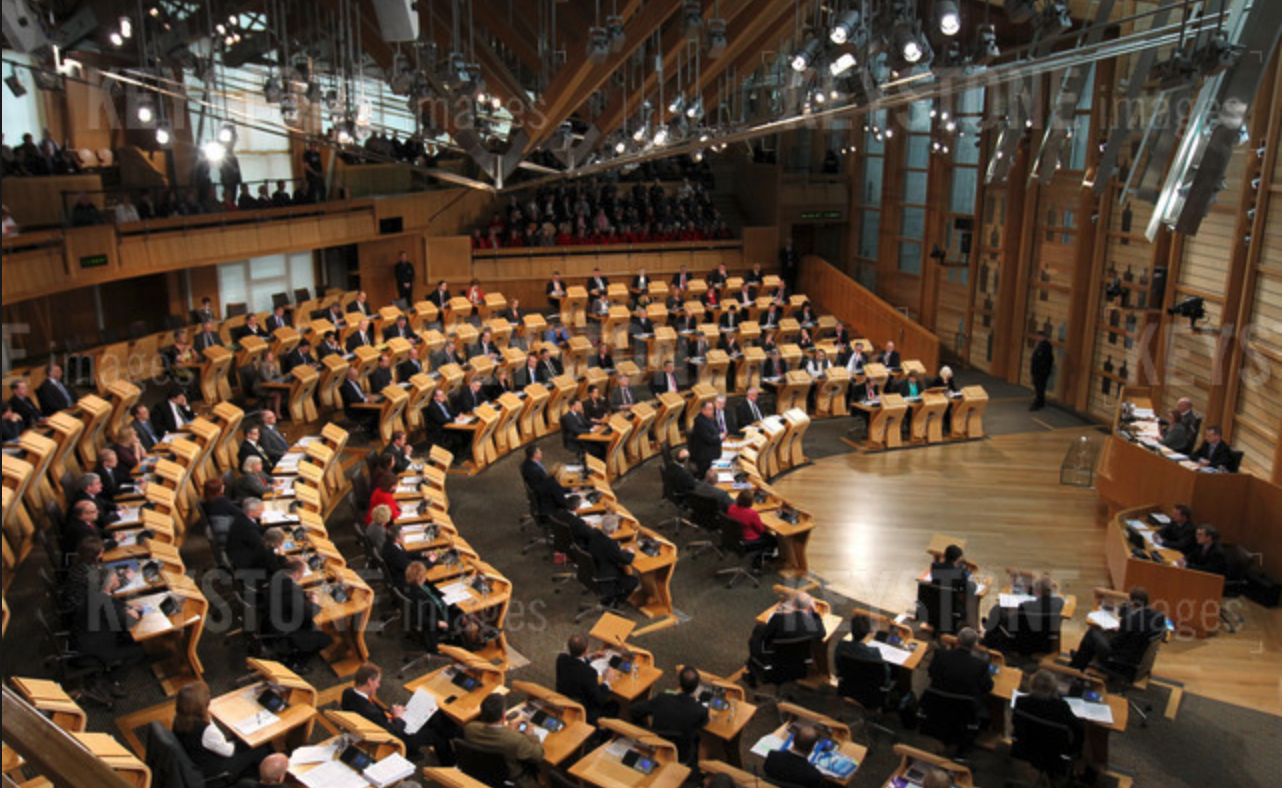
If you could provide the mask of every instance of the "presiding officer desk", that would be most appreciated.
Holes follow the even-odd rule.
[[[1116,431],[1106,439],[1098,461],[1096,485],[1100,498],[1109,506],[1110,526],[1105,547],[1112,583],[1122,591],[1138,584],[1149,590],[1152,602],[1171,618],[1179,630],[1201,637],[1218,628],[1220,588],[1204,574],[1180,568],[1169,562],[1160,563],[1132,558],[1125,536],[1126,520],[1141,519],[1154,509],[1169,511],[1174,504],[1189,504],[1196,522],[1213,524],[1219,531],[1224,544],[1241,544],[1254,553],[1262,554],[1264,572],[1274,577],[1282,577],[1282,529],[1277,528],[1282,507],[1282,487],[1248,473],[1206,472],[1169,458],[1167,452],[1127,438],[1141,432],[1135,424],[1123,422],[1119,416]],[[1152,410],[1154,405],[1148,389],[1128,387],[1119,399],[1119,411],[1129,403],[1141,410]]]

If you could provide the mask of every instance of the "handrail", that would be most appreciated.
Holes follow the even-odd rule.
[[[53,785],[78,786],[94,786],[98,788],[131,788],[130,783],[85,748],[68,733],[57,726],[8,687],[3,687],[3,741],[35,768],[46,779]]]
[[[124,237],[178,230],[205,229],[293,219],[321,215],[356,212],[375,209],[375,201],[370,199],[347,201],[336,200],[310,204],[229,212],[188,215],[140,221],[117,226],[117,235]]]
[[[744,241],[739,238],[698,241],[678,241],[643,243],[628,243],[552,246],[545,247],[539,246],[515,247],[495,249],[472,249],[473,258],[480,258],[560,256],[578,254],[591,254],[595,255],[626,252],[635,250],[652,251],[712,250],[742,247]]]

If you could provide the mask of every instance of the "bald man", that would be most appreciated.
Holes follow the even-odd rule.
[[[243,779],[237,784],[237,788],[259,788],[284,785],[289,765],[289,759],[287,755],[280,753],[274,753],[263,760],[259,768],[259,775],[257,780],[250,778]]]

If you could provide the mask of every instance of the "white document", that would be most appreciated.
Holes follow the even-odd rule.
[[[1114,722],[1111,708],[1108,704],[1089,702],[1082,698],[1065,698],[1075,716],[1086,721],[1109,725]]]
[[[402,718],[405,725],[405,732],[409,735],[416,734],[437,710],[437,701],[434,695],[421,688],[416,690],[406,706]]]
[[[773,734],[768,734],[757,741],[751,749],[752,753],[764,758],[771,752],[782,748],[786,740]]]
[[[297,778],[302,783],[309,788],[366,788],[369,784],[362,776],[340,761],[332,760],[308,771]]]
[[[276,525],[284,523],[297,522],[299,518],[286,512],[268,508],[264,508],[261,518],[264,523],[268,525]]]
[[[471,598],[471,590],[466,580],[460,580],[443,587],[439,589],[443,600],[446,605],[463,603]]]
[[[632,742],[627,738],[616,738],[605,747],[605,752],[613,757],[622,759],[632,747]]]
[[[304,746],[296,749],[289,755],[289,762],[291,767],[310,764],[321,763],[333,760],[337,753],[336,743],[322,746]]]
[[[1018,608],[1021,603],[1035,601],[1035,596],[1024,594],[1006,594],[1004,593],[999,595],[999,605],[1003,608]]]
[[[234,725],[235,730],[243,736],[249,736],[258,731],[276,724],[280,721],[278,717],[271,712],[264,709],[258,712],[252,716],[242,720]]]
[[[1104,610],[1092,610],[1086,617],[1087,621],[1107,631],[1116,630],[1120,628],[1120,622],[1114,615]]]
[[[726,484],[733,483],[734,479],[734,472],[722,471],[724,472],[718,472],[717,477],[717,484]]]
[[[415,770],[414,764],[395,752],[367,768],[363,773],[364,777],[377,788],[384,788],[412,776]]]
[[[315,442],[320,440],[320,436],[308,436],[298,440],[297,445],[302,448],[305,448]]]
[[[131,523],[138,522],[140,517],[140,507],[133,506],[129,507],[122,506],[117,509],[119,517],[118,523]]]
[[[889,644],[874,640],[868,642],[869,644],[880,652],[883,660],[894,665],[903,665],[911,657],[913,652],[893,646]]]
[[[597,672],[598,676],[604,676],[606,671],[609,669],[609,661],[607,657],[603,657],[592,661],[590,664],[593,669]]]

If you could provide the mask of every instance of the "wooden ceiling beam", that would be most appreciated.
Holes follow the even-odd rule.
[[[555,132],[583,103],[591,93],[598,89],[669,16],[681,7],[681,0],[651,0],[638,10],[641,0],[627,0],[620,9],[620,15],[625,19],[626,42],[622,51],[611,55],[600,66],[589,62],[586,51],[586,28],[577,45],[571,44],[566,63],[556,74],[542,97],[544,102],[540,106],[542,126],[533,130],[525,149],[527,154],[535,150]]]
[[[527,103],[528,99],[518,78],[513,75],[501,58],[483,37],[478,37],[475,42],[476,58],[489,91],[506,103],[515,98]],[[430,7],[420,6],[420,29],[425,36],[431,30],[432,39],[436,44],[440,53],[447,54],[452,51],[452,21],[433,3]],[[430,14],[432,18],[425,17],[424,14]]]
[[[537,45],[537,29],[522,12],[528,3],[510,0],[506,10],[496,4],[487,2],[477,3],[475,7],[476,21],[504,43],[524,66],[536,72],[542,68]]]

